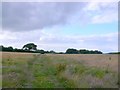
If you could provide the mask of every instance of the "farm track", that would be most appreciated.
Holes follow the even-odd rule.
[[[63,87],[58,80],[56,76],[57,75],[53,75],[55,74],[54,71],[52,73],[49,68],[51,68],[51,65],[52,63],[49,57],[48,56],[39,54],[40,55],[37,55],[33,65],[33,69],[35,65],[35,68],[37,66],[37,68],[34,69],[37,71],[32,73],[34,74],[34,77],[39,78],[43,79],[41,78],[42,76],[48,79],[44,80],[42,81],[46,83],[47,83],[46,85],[46,87],[50,88],[52,86],[57,87],[55,88],[60,87],[58,88]],[[34,82],[38,82],[39,84],[40,81],[34,78]],[[45,87],[41,85],[43,84],[42,83],[38,85],[42,86],[40,87]],[[49,59],[50,61],[50,62],[46,60]],[[50,85],[47,86],[47,84],[48,84]],[[37,77],[36,75],[37,73]]]
[[[27,72],[24,74],[28,77],[26,79],[27,81],[24,86],[24,88],[33,88],[32,81],[33,83],[34,77],[34,72],[33,67],[37,62],[41,55],[39,54],[37,55],[33,55],[33,58],[28,61],[26,67],[25,69],[24,67],[24,72]]]
[[[25,82],[24,88],[32,88],[32,80],[34,79],[33,75],[33,71],[32,68],[34,63],[37,58],[35,57],[29,61],[28,60],[28,65],[27,63],[26,68],[24,68],[25,75],[27,76],[27,80],[26,78],[27,82],[26,84]]]
[[[35,81],[35,77],[34,74],[35,73],[33,68],[36,64],[40,65],[39,61],[41,61],[39,59],[43,58],[42,59],[46,57],[46,55],[42,56],[41,54],[37,55],[33,55],[33,58],[28,61],[23,70],[25,76],[28,76],[26,78],[26,82],[24,83],[22,87],[25,88],[34,88],[32,87],[36,88],[33,86],[33,81]],[[48,77],[50,82],[55,84],[54,85],[55,87],[59,87],[57,86],[62,87],[64,86],[60,85],[59,81],[58,81],[56,76],[50,75],[45,76]],[[42,69],[44,69],[40,71],[44,74],[45,73],[47,73],[43,71],[46,69],[46,66],[44,66],[48,63],[46,61],[43,65]],[[39,69],[38,67],[37,71]]]

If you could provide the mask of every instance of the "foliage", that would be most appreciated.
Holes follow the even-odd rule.
[[[36,50],[36,53],[39,53],[44,54],[46,52],[43,50]]]
[[[97,50],[93,51],[94,50],[89,50],[83,49],[79,50],[73,49],[67,49],[66,52],[66,54],[102,54],[102,52]]]
[[[78,54],[78,50],[74,49],[67,49],[66,52],[68,54]]]
[[[9,46],[9,47],[0,46],[0,51],[13,51],[13,47]]]
[[[15,52],[21,52],[34,53],[39,53],[44,54],[46,52],[43,50],[30,51],[21,49],[16,49],[18,48],[13,49],[13,47],[8,47],[0,46],[0,51]]]
[[[102,52],[97,50],[94,51],[92,50],[80,49],[82,50],[77,51],[81,54],[102,54]]]
[[[111,53],[107,53],[110,54],[120,54],[120,52],[109,52]]]
[[[49,52],[55,54],[56,52],[52,50]]]
[[[36,45],[33,43],[29,43],[25,45],[24,45],[22,49],[30,51],[35,50],[37,50],[37,45]]]

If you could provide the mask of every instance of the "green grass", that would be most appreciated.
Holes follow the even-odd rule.
[[[104,77],[106,73],[105,70],[97,68],[90,68],[92,69],[88,69],[85,73],[87,74],[91,74],[93,77],[102,78]]]
[[[85,63],[80,63],[79,61],[71,60],[68,59],[63,57],[56,58],[51,56],[43,55],[33,55],[33,57],[31,58],[3,58],[2,64],[3,66],[3,71],[2,75],[3,75],[2,87],[13,88],[15,87],[20,88],[81,88],[100,87],[118,87],[117,74],[116,72],[111,72],[113,71],[106,72],[106,68],[100,69],[102,68],[90,67],[89,67],[83,64]],[[108,77],[110,78],[107,78]]]

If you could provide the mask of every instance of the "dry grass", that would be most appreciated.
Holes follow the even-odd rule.
[[[1,86],[5,87],[14,88],[12,87],[21,88],[47,88],[61,88],[59,87],[66,88],[114,88],[118,87],[118,61],[118,55],[113,55],[104,54],[100,55],[84,54],[58,54],[47,54],[19,53],[3,52],[2,55],[2,66],[3,74],[2,72],[3,78],[3,85]]]
[[[78,61],[83,63],[89,66],[93,67],[93,66],[101,68],[108,68],[114,71],[118,71],[118,55],[116,54],[56,54],[58,55],[54,54],[49,54],[47,55],[52,57],[50,58],[56,58],[58,60],[57,58],[61,58],[60,57],[65,59]]]

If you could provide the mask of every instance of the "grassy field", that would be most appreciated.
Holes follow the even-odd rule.
[[[70,55],[66,54],[39,54],[21,53],[17,53],[6,52],[2,53],[2,87],[5,88],[117,88],[119,83],[118,80],[118,55],[110,55],[106,54],[100,55],[94,55],[88,54],[90,55],[84,54],[85,55],[75,54]]]

